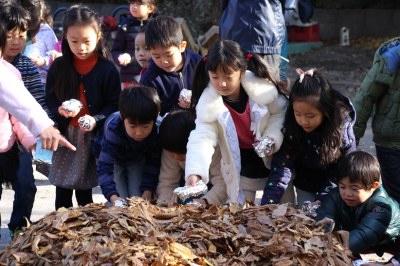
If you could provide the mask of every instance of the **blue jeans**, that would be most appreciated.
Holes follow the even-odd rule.
[[[27,225],[24,217],[30,221],[30,219],[37,189],[35,183],[33,172],[32,163],[32,158],[31,153],[26,150],[20,145],[19,164],[17,172],[16,179],[12,183],[12,187],[15,193],[14,197],[13,208],[9,224],[8,225],[10,231],[14,231]]]
[[[142,192],[140,189],[142,181],[144,164],[144,160],[139,162],[131,162],[122,164],[120,163],[114,163],[114,179],[116,186],[116,188],[121,198],[125,198],[135,196],[142,197]]]
[[[377,158],[379,162],[381,169],[382,183],[384,188],[388,193],[392,197],[400,203],[400,151],[395,150],[376,145],[376,150]]]

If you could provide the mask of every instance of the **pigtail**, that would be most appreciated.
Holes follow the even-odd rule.
[[[209,81],[209,76],[207,70],[206,71],[207,56],[205,56],[196,66],[191,85],[192,94],[190,107],[190,111],[195,117],[196,111],[195,109],[202,94],[204,90],[208,85]]]
[[[287,86],[285,83],[279,80],[275,80],[277,79],[270,74],[273,73],[273,72],[271,68],[260,55],[253,53],[248,53],[246,56],[248,70],[252,71],[257,77],[270,80],[275,86],[277,89],[279,94],[283,95],[286,98],[288,98],[289,90],[288,92]]]

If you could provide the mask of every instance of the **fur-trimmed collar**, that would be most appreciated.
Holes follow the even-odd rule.
[[[276,88],[272,82],[268,80],[256,77],[253,72],[247,71],[240,81],[249,98],[258,104],[264,106],[276,100],[278,96],[278,92]],[[207,87],[203,92],[196,107],[197,118],[204,122],[211,122],[216,120],[222,112],[226,111],[227,109],[223,103],[222,97],[209,83]]]

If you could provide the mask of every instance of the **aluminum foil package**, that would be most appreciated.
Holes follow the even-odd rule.
[[[192,203],[194,199],[196,199],[200,198],[205,195],[208,191],[207,185],[201,180],[197,182],[195,186],[185,186],[176,188],[173,192],[177,195],[178,201],[179,204],[185,205],[189,203]]]
[[[89,129],[90,127],[90,118],[86,115],[81,117],[78,120],[79,125],[84,129]]]
[[[119,200],[115,200],[113,203],[113,206],[117,207],[126,208],[128,206],[126,200],[121,199],[117,199]]]
[[[321,205],[315,204],[317,205],[311,205],[313,204],[309,201],[305,201],[303,207],[302,205],[302,210],[304,213],[305,214],[310,217],[314,217],[313,218],[317,216],[317,211],[320,206]]]
[[[71,100],[64,101],[62,104],[62,107],[66,110],[70,112],[79,111],[83,106],[83,105],[80,101],[75,99],[71,99]]]
[[[184,88],[184,89],[181,90],[180,95],[179,97],[183,99],[185,101],[186,101],[190,102],[191,100],[192,95],[192,91]]]
[[[258,156],[262,158],[266,156],[267,153],[271,152],[273,148],[274,141],[273,139],[268,137],[269,136],[265,136],[262,140],[258,141],[253,144],[254,149],[258,155]]]

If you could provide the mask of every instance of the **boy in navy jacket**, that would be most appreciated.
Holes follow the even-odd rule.
[[[107,120],[104,127],[104,136],[102,142],[102,149],[97,164],[97,176],[103,193],[107,200],[115,204],[116,201],[123,201],[123,198],[134,196],[140,196],[145,199],[150,200],[157,186],[161,160],[161,148],[158,138],[158,126],[156,123],[160,108],[160,101],[155,89],[142,86],[132,86],[122,90],[119,102],[119,111],[112,114]]]
[[[180,98],[180,94],[183,89],[190,89],[196,64],[201,60],[201,56],[186,48],[186,41],[183,41],[183,37],[182,30],[179,24],[174,18],[166,16],[159,16],[149,21],[146,28],[145,37],[146,44],[150,52],[152,59],[149,59],[148,68],[141,78],[140,83],[147,86],[156,88],[161,101],[161,115],[175,109],[184,108],[188,108],[190,104],[190,100]]]

